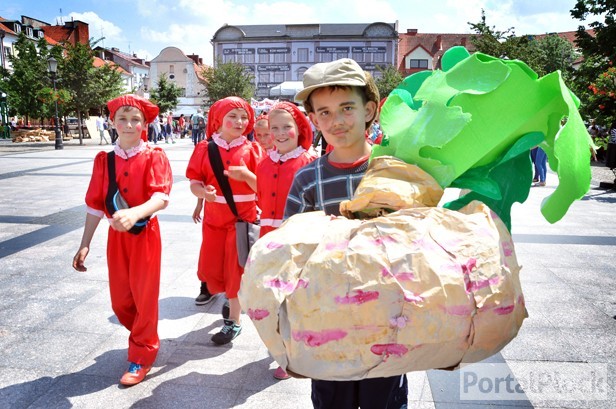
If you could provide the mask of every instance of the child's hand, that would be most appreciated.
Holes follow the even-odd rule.
[[[240,166],[229,166],[228,170],[225,170],[224,173],[227,176],[232,179],[240,181],[247,181],[252,174],[252,173],[247,167],[243,159],[244,158],[240,158]]]
[[[89,252],[89,248],[87,247],[83,247],[78,250],[73,259],[72,265],[74,269],[80,272],[84,272],[88,270],[87,269],[84,264],[86,258]]]
[[[137,222],[139,218],[135,211],[129,208],[130,209],[123,209],[116,211],[113,215],[111,222],[111,226],[116,230],[121,232],[125,232],[131,229]]]
[[[215,187],[211,185],[206,185],[205,188],[204,197],[203,195],[204,200],[208,202],[209,203],[214,202],[216,198],[216,192],[217,192]]]
[[[192,218],[195,224],[201,222],[201,213],[202,207],[198,206],[194,209],[193,213]]]

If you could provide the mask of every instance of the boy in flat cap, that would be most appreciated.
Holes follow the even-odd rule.
[[[305,166],[296,173],[285,207],[285,219],[297,213],[321,210],[328,214],[340,216],[339,202],[350,199],[367,169],[371,148],[364,134],[377,116],[379,101],[379,94],[372,76],[363,70],[354,60],[347,58],[314,65],[304,73],[303,82],[304,88],[294,98],[303,102],[304,107],[315,127],[321,132],[327,143],[333,147],[332,151]],[[312,401],[315,408],[349,409],[364,408],[400,408],[406,406],[408,389],[406,375],[383,378],[375,378],[351,381],[312,380]]]
[[[108,102],[110,117],[118,131],[118,140],[112,152],[99,152],[95,158],[92,176],[86,195],[87,212],[82,241],[71,265],[78,271],[87,271],[84,263],[89,251],[92,238],[102,217],[106,217],[110,223],[107,246],[107,259],[112,308],[120,323],[130,331],[128,354],[129,367],[120,380],[121,385],[131,386],[141,382],[150,370],[156,358],[160,343],[157,331],[158,317],[158,304],[161,264],[161,239],[158,221],[154,213],[167,207],[172,183],[172,173],[167,157],[162,149],[147,145],[147,123],[157,120],[159,110],[157,106],[137,95],[124,95]]]

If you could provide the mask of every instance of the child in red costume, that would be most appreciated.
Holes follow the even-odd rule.
[[[274,149],[273,139],[270,132],[269,127],[268,117],[266,113],[263,113],[256,118],[254,127],[255,135],[255,139],[266,153],[267,155],[270,150]]]
[[[280,102],[273,107],[269,114],[269,127],[275,149],[268,152],[268,157],[262,160],[257,169],[257,192],[259,205],[262,210],[261,221],[260,237],[280,226],[283,220],[286,201],[295,173],[306,164],[312,162],[316,157],[310,150],[312,139],[312,130],[309,120],[299,109],[296,105],[289,102]],[[278,367],[274,373],[274,378],[282,380],[290,378],[283,368]]]
[[[309,151],[312,140],[312,132],[309,120],[299,109],[295,104],[288,102],[280,102],[273,107],[269,114],[269,122],[270,130],[276,149],[268,151],[268,156],[262,161],[257,169],[257,191],[259,206],[262,210],[260,237],[280,226],[283,218],[287,195],[291,186],[296,171],[317,157]]]
[[[202,224],[203,238],[200,255],[198,273],[202,282],[207,282],[208,290],[213,294],[225,292],[229,302],[229,316],[220,332],[211,337],[214,343],[225,344],[234,339],[241,331],[240,317],[241,309],[237,296],[243,271],[238,262],[235,225],[237,219],[230,209],[213,172],[208,153],[208,143],[213,143],[217,145],[233,195],[239,216],[243,220],[251,222],[256,221],[256,195],[257,185],[255,173],[263,152],[258,144],[247,140],[246,135],[254,128],[254,114],[250,104],[238,97],[228,97],[215,102],[209,110],[206,136],[211,142],[197,144],[188,164],[186,176],[191,182],[191,190],[194,195],[205,200],[204,218]]]
[[[87,271],[84,263],[89,251],[91,240],[101,219],[106,216],[110,223],[107,246],[107,259],[112,309],[120,321],[130,332],[128,352],[129,368],[121,378],[120,383],[129,386],[139,383],[145,378],[156,358],[160,343],[157,331],[158,317],[158,303],[161,263],[161,239],[158,221],[154,213],[167,207],[172,183],[172,173],[167,157],[162,149],[149,146],[146,141],[147,123],[157,119],[159,108],[147,100],[134,95],[124,95],[108,102],[110,115],[119,135],[114,151],[115,170],[118,192],[123,196],[130,208],[115,211],[106,205],[106,197],[109,186],[108,161],[108,152],[99,152],[95,158],[92,176],[86,196],[87,212],[84,231],[80,246],[73,260],[73,267],[78,271]],[[140,220],[150,217],[144,229],[136,234],[129,232]]]

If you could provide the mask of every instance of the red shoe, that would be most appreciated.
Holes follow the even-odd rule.
[[[290,378],[290,376],[285,370],[280,367],[278,367],[275,371],[273,376],[274,376],[275,379],[281,380],[285,380]]]
[[[131,362],[129,367],[120,380],[120,384],[127,386],[132,386],[137,384],[144,380],[146,376],[151,369],[151,366],[144,366],[137,364]]]

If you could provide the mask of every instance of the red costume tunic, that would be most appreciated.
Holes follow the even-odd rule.
[[[110,227],[108,235],[107,258],[112,309],[120,321],[130,332],[128,354],[128,361],[147,366],[154,364],[159,347],[159,338],[157,333],[158,315],[158,303],[161,263],[161,239],[157,216],[152,216],[143,232],[136,235],[126,232],[119,232]],[[116,179],[119,190],[130,207],[142,204],[155,196],[167,201],[172,185],[172,172],[167,158],[163,150],[143,144],[124,158],[117,155],[122,153],[117,147],[115,162]],[[94,215],[111,217],[106,208],[105,201],[108,185],[107,152],[99,152],[95,158],[92,176],[86,196],[87,211]]]
[[[260,237],[280,226],[283,220],[284,212],[287,196],[294,178],[295,174],[300,168],[314,160],[315,156],[311,154],[301,147],[299,147],[290,153],[290,157],[273,152],[266,158],[261,161],[257,170],[257,187],[259,206],[262,210],[261,217],[261,222]]]
[[[204,217],[202,225],[203,239],[200,252],[198,271],[198,277],[203,282],[207,282],[208,290],[213,294],[225,292],[228,298],[236,298],[239,290],[243,269],[238,263],[235,227],[236,218],[231,211],[217,182],[209,160],[208,151],[208,141],[203,141],[196,146],[190,159],[185,176],[193,183],[200,183],[214,186],[216,190],[216,201],[208,203],[204,200]],[[224,168],[240,165],[241,158],[249,170],[255,174],[263,152],[257,142],[250,142],[243,136],[234,140],[225,148],[218,146]],[[256,194],[247,183],[228,178],[238,213],[241,219],[252,222],[256,221]],[[216,137],[216,141],[223,141]]]

